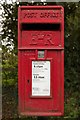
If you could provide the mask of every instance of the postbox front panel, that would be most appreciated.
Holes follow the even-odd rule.
[[[44,19],[44,24],[39,21],[39,19],[37,20],[34,19],[34,22],[30,23],[32,22],[28,20],[31,20],[31,18],[27,18],[25,17],[25,21],[23,18],[24,15],[23,14],[26,13],[25,16],[26,16],[29,17],[31,16],[27,16],[31,13],[31,9],[36,12],[35,10],[36,8],[39,12],[39,15],[37,14],[38,19],[41,13],[41,9],[43,9],[44,12],[42,13],[45,13],[45,8],[48,12],[48,9],[51,10],[51,15],[52,13],[52,9],[58,10],[59,12],[63,10],[63,8],[58,6],[58,8],[56,7],[50,7],[50,8],[38,6],[37,8],[33,7],[29,7],[29,11],[28,12],[28,7],[20,7],[19,10],[19,14],[21,15],[21,19],[19,16],[19,22],[18,27],[19,31],[18,38],[18,63],[18,80],[19,106],[19,110],[20,114],[24,115],[28,115],[47,116],[58,116],[63,114],[64,105],[63,101],[64,103],[64,53],[63,46],[64,48],[63,35],[63,29],[64,31],[63,22],[62,24],[63,19],[60,13],[60,18],[59,20],[59,15],[53,20],[47,18],[47,20]],[[58,18],[58,22],[55,23],[54,20],[57,20]],[[40,19],[43,21],[43,20],[41,17]],[[33,21],[33,17],[32,16],[32,21]]]
[[[20,62],[22,63],[21,66],[21,73],[23,74],[22,79],[21,87],[22,85],[23,87],[21,93],[23,92],[24,104],[24,110],[29,111],[43,111],[43,110],[48,112],[49,111],[57,111],[61,109],[61,100],[60,102],[62,95],[61,90],[62,82],[61,84],[62,73],[61,67],[63,67],[63,58],[62,60],[63,53],[56,51],[56,52],[52,50],[45,51],[46,53],[46,59],[36,59],[36,50],[27,51],[29,50],[25,51],[22,51],[24,52],[20,53],[22,58]]]

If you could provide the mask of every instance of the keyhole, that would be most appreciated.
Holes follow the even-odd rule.
[[[29,80],[27,80],[28,82],[29,84]]]

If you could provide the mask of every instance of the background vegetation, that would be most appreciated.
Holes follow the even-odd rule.
[[[64,6],[65,12],[65,112],[64,117],[60,117],[62,118],[79,118],[80,116],[80,3],[57,3],[58,4],[62,4],[60,5]],[[2,24],[2,41],[1,39],[2,45],[2,66],[3,70],[2,74],[3,80],[2,78],[3,88],[3,119],[15,118],[17,117],[18,119],[17,106],[17,99],[18,101],[17,94],[17,69],[18,71],[17,67],[18,63],[17,56],[18,49],[17,51],[17,21],[18,23],[17,16],[17,10],[19,5],[23,5],[23,3],[20,4],[15,4],[17,3],[11,4],[5,4],[5,2],[2,6],[4,11],[2,15],[3,19]],[[24,3],[26,5],[43,5],[43,3],[33,3],[35,4],[28,3]],[[34,118],[30,117],[26,119],[30,119],[28,120],[36,119],[40,119],[42,120],[42,118],[32,117]],[[56,118],[52,117],[48,117],[44,119],[52,120],[53,118],[56,119]],[[46,5],[52,5],[57,4],[55,3],[46,3]]]

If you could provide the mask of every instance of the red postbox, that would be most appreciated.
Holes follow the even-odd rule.
[[[19,113],[22,115],[26,115],[45,116],[59,116],[63,115],[64,111],[64,10],[62,6],[20,6],[18,10],[18,86],[19,106]]]

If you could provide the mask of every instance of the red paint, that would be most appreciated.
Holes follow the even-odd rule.
[[[19,106],[19,113],[23,115],[50,116],[59,116],[63,115],[64,111],[64,10],[62,6],[20,6],[18,10],[18,86]],[[32,63],[33,59],[35,61],[50,61],[50,96],[32,96]],[[38,58],[38,50],[44,50],[44,57],[42,58]]]

